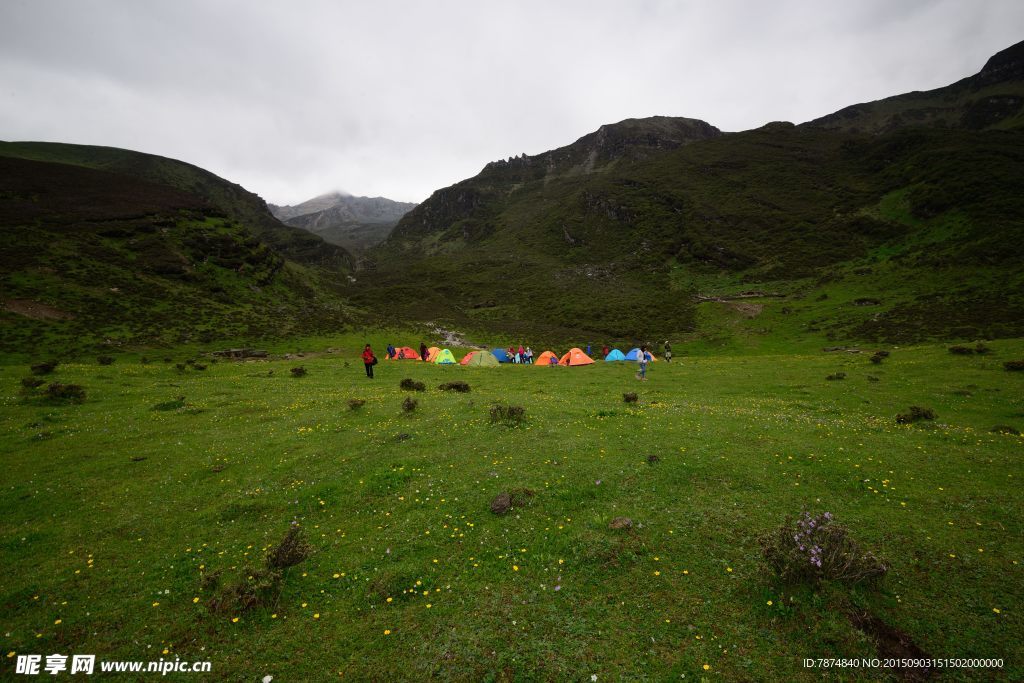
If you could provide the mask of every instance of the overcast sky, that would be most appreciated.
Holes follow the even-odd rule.
[[[753,128],[773,120],[806,121],[851,104],[909,91],[940,87],[978,71],[990,55],[1024,38],[1024,0],[904,0],[598,1],[319,1],[265,2],[251,0],[0,0],[0,139],[57,141],[122,147],[186,160],[242,185],[273,203],[295,203],[332,190],[418,202],[435,190],[476,174],[488,161],[563,146],[604,124],[632,117],[670,115],[700,118],[728,131]]]

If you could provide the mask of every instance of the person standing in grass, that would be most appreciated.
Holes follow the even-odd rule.
[[[525,352],[525,358],[527,364],[532,364],[533,358],[533,353],[531,347],[527,346]]]
[[[374,378],[373,370],[373,366],[378,362],[369,344],[366,343],[362,356],[364,363],[367,378]]]
[[[664,355],[666,362],[670,362],[672,358],[672,352],[670,344],[667,339],[664,343]]]
[[[386,355],[389,360],[393,360],[396,354],[396,350],[394,346],[389,343],[386,349]]]
[[[610,354],[610,350],[609,345],[605,344],[602,349],[602,357],[606,357]]]
[[[428,349],[425,343],[421,342],[420,348],[420,352],[421,360],[427,361],[429,353],[428,354]]]
[[[636,377],[642,381],[647,381],[646,374],[647,366],[652,357],[647,350],[647,346],[640,346],[640,353],[638,358],[639,370]]]

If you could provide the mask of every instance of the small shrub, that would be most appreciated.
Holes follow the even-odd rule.
[[[469,384],[463,381],[454,381],[452,382],[444,383],[438,386],[438,389],[444,391],[454,391],[460,393],[467,393],[471,391],[471,388]]]
[[[184,372],[187,366],[183,363],[176,363],[175,368],[180,372]]]
[[[307,370],[302,366],[301,366],[291,368],[290,372],[293,377],[303,377],[307,375]]]
[[[993,433],[999,433],[1020,436],[1020,431],[1013,427],[1008,425],[995,425],[990,431]]]
[[[308,557],[311,552],[311,547],[304,537],[301,529],[298,525],[293,523],[281,541],[267,554],[266,564],[269,569],[286,569],[300,563]]]
[[[987,354],[991,352],[991,348],[987,346],[984,342],[978,342],[974,348],[974,351],[976,354],[983,355]]]
[[[623,401],[626,403],[637,403],[638,399],[637,393],[633,392],[629,392],[627,393],[623,393]]]
[[[501,423],[510,426],[519,426],[525,422],[526,416],[526,411],[524,407],[511,405],[502,405],[498,404],[490,407],[490,419],[491,423]]]
[[[830,381],[843,380],[847,377],[845,372],[836,372],[838,373],[830,374],[825,378]]]
[[[937,417],[931,408],[916,406],[911,406],[907,413],[898,414],[895,421],[900,424],[908,424],[924,420],[933,420]]]
[[[1024,371],[1024,360],[1016,360],[1012,361],[1007,361],[1003,363],[1005,370],[1010,371]]]
[[[886,358],[890,355],[890,352],[882,350],[878,350],[870,357],[870,361],[874,364],[880,364]]]
[[[35,364],[30,367],[32,373],[38,375],[50,374],[57,367],[58,363],[57,361],[48,361],[36,364]]]
[[[367,402],[363,399],[351,398],[347,403],[350,409],[354,411],[362,407]]]
[[[197,363],[193,363],[193,369],[197,371],[203,371],[207,369],[207,365]]]
[[[784,581],[801,582],[816,584],[826,580],[854,583],[881,578],[888,570],[888,565],[871,552],[864,550],[850,538],[848,529],[837,523],[828,511],[814,517],[805,511],[797,520],[789,518],[777,529],[761,537],[760,542],[763,555],[770,568]]]
[[[152,406],[151,410],[156,411],[169,411],[178,410],[184,408],[186,404],[185,401],[184,396],[180,396],[172,400],[159,403]]]
[[[971,355],[974,353],[974,349],[970,347],[961,345],[956,345],[948,348],[949,352],[955,355]]]
[[[411,397],[406,397],[402,403],[402,407],[403,411],[407,413],[411,413],[415,411],[418,406],[418,400],[414,399]]]
[[[407,378],[400,381],[400,389],[408,391],[416,391],[420,392],[425,391],[426,387],[424,383]]]
[[[140,364],[148,364],[151,362],[149,358],[143,355],[140,359]]]
[[[46,387],[46,397],[56,402],[61,402],[80,403],[84,401],[87,393],[82,385],[70,384],[52,383]]]
[[[115,359],[110,356],[101,356],[97,358],[98,364],[104,366],[113,364]]]
[[[40,379],[35,377],[26,377],[21,380],[21,384],[23,388],[31,390],[31,389],[35,389],[45,383],[45,380]]]
[[[246,574],[245,578],[237,583],[232,584],[217,592],[208,602],[209,610],[216,614],[239,614],[270,603],[274,601],[280,593],[282,577],[282,571],[264,568]]]

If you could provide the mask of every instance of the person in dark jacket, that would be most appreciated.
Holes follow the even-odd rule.
[[[370,345],[366,343],[362,356],[364,363],[367,378],[374,378],[373,370],[373,366],[376,362],[376,359]]]
[[[420,352],[421,360],[426,361],[428,358],[429,352],[428,354],[428,349],[425,343],[421,342],[420,348]]]
[[[393,360],[396,354],[396,350],[394,346],[389,343],[386,349],[386,355],[389,360]]]

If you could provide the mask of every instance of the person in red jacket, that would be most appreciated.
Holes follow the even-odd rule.
[[[377,360],[369,344],[366,344],[362,356],[364,363],[367,378],[374,378],[373,367],[376,364]]]

